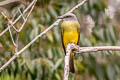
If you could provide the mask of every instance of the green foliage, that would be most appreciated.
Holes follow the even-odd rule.
[[[61,34],[60,36],[61,31],[60,26],[54,28],[41,38],[38,40],[31,46],[26,50],[14,61],[4,70],[0,73],[0,80],[62,80],[63,76],[64,66],[64,52],[62,48],[61,39]],[[80,54],[81,55],[76,54],[75,57],[75,70],[76,68],[75,74],[70,74],[69,78],[71,79],[69,80],[119,80],[120,78],[120,63],[119,58],[120,60],[119,52],[117,51],[105,51],[101,52],[95,52]],[[77,16],[80,22],[81,22],[81,15],[90,15],[93,19],[95,22],[95,27],[91,36],[87,36],[87,37],[82,33],[81,32],[80,39],[80,46],[98,46],[113,45],[115,46],[120,44],[119,32],[120,30],[118,27],[114,26],[111,24],[111,20],[107,17],[104,11],[107,6],[104,0],[89,0],[89,2],[84,5],[80,8],[75,11],[75,13]],[[79,2],[78,0],[38,0],[38,1],[35,8],[30,17],[27,23],[20,34],[19,46],[19,50],[21,49],[34,38],[53,23],[56,19],[56,17],[63,14]],[[1,66],[9,60],[14,54],[14,47],[11,40],[9,33],[7,32],[1,37],[0,38],[0,66]],[[4,30],[7,26],[6,27],[7,20],[5,20],[0,14],[0,32]],[[11,30],[14,32],[12,32],[15,39],[15,31]]]

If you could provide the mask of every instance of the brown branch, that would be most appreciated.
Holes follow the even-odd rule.
[[[16,39],[15,44],[16,42],[15,53],[19,52],[18,51],[19,41],[19,33],[17,31],[16,35]]]
[[[23,51],[25,48],[25,46],[21,51],[17,52],[19,51],[18,50],[18,44],[15,49],[15,53],[16,52],[14,56],[5,64],[0,68],[0,73],[11,61],[12,60],[13,60],[20,54],[18,53]],[[28,14],[28,15],[25,21],[24,22],[26,22],[28,18],[34,7],[36,2],[38,1],[36,0],[32,1],[35,3],[31,4],[31,6],[29,8],[32,6],[32,7],[29,13]],[[16,41],[18,43],[17,41],[19,36],[17,36]],[[10,28],[10,26],[8,26],[8,31]],[[13,22],[14,23],[9,23],[12,25],[15,23]],[[23,23],[22,27],[23,26],[24,26],[25,23]],[[22,13],[21,16],[23,15]],[[30,42],[29,44],[31,44]],[[23,11],[23,13],[24,13],[24,12]],[[17,19],[18,19],[18,18],[17,17]],[[32,42],[32,41],[31,40],[31,42]]]
[[[76,53],[83,53],[90,52],[103,51],[120,51],[120,46],[102,46],[88,47],[79,47],[78,45],[72,44],[72,50]]]
[[[61,17],[70,13],[71,13],[81,6],[89,0],[84,0],[78,4],[66,13],[65,14],[61,16],[58,16],[58,20],[59,18],[60,17]]]
[[[13,44],[15,48],[15,53],[19,52],[18,51],[18,46],[19,34],[17,31],[16,36],[16,41],[14,41],[11,30],[9,27],[10,38],[11,37]],[[11,26],[13,26],[14,29],[14,25],[12,25],[12,22],[4,13],[5,12],[1,12],[1,13],[8,21],[8,27],[10,23]]]
[[[22,16],[23,15],[32,7],[37,0],[33,0],[29,6],[23,11],[23,14],[19,15],[19,17],[14,21],[13,21],[12,25],[13,25],[17,23],[20,19]],[[9,28],[13,27],[11,25],[9,26],[5,29],[5,30],[0,33],[0,37],[9,30]]]
[[[20,9],[19,7],[18,9],[19,13],[21,14],[24,21],[25,21],[25,18]]]
[[[11,25],[12,26],[14,27],[14,25],[12,25],[12,21],[3,13],[5,12],[1,12],[1,13],[8,21],[8,27],[10,23]],[[11,36],[12,41],[14,46],[16,47],[16,45],[12,35],[11,29],[9,27],[10,38]]]
[[[61,20],[58,20],[54,23],[48,28],[39,35],[37,36],[29,43],[23,48],[18,52],[16,53],[15,54],[11,59],[10,57],[10,60],[3,65],[0,69],[0,72],[5,68],[15,59],[17,59],[15,58],[19,55],[31,45],[39,38],[42,36],[51,29],[55,26],[58,25]]]
[[[71,13],[78,8],[88,1],[89,0],[84,0],[78,4],[69,11],[67,12],[70,13]]]
[[[50,26],[45,30],[37,36],[29,43],[23,48],[19,51],[16,53],[15,54],[11,59],[10,57],[10,60],[5,63],[0,69],[0,72],[8,66],[13,60],[17,58],[18,54],[19,55],[24,51],[31,45],[39,38],[42,36],[51,29],[59,24],[62,19],[59,19],[57,20]],[[78,7],[76,8],[73,7],[70,11],[71,12],[72,12],[79,7],[85,3],[87,1],[85,0],[83,1],[80,3],[79,2],[80,5],[78,6],[77,4]],[[1,37],[1,33],[0,35]],[[36,1],[37,1],[38,0],[36,0]],[[81,3],[82,3],[83,4],[81,4]],[[76,7],[76,6],[75,5],[75,7]],[[72,10],[73,11],[71,11],[71,10]],[[24,14],[24,13],[23,12],[23,14]],[[21,16],[22,16],[22,15],[21,14]]]
[[[31,8],[31,9],[28,14],[26,18],[25,19],[22,13],[21,12],[22,18],[23,16],[24,21],[22,25],[18,31],[18,32],[22,32],[21,31],[26,23],[30,15],[34,8],[35,4],[35,2],[32,7]]]
[[[68,43],[70,44],[67,44],[66,55],[65,54],[64,67],[64,79],[62,80],[68,80],[69,72],[69,64],[70,56],[70,52],[71,50],[76,53],[83,53],[90,52],[103,51],[120,51],[120,46],[106,46],[92,47],[79,47],[79,46],[72,43]]]
[[[16,29],[13,25],[13,27],[16,31],[17,32],[21,32],[21,31],[28,20],[29,17],[34,8],[35,4],[34,2],[34,4],[31,8],[31,9],[28,14],[26,18],[24,16],[20,10],[19,8],[20,15],[21,14],[24,21],[20,28],[18,29]]]
[[[3,0],[5,1],[0,1],[0,7],[6,6],[12,3],[13,5],[16,1],[17,2],[25,4],[25,2],[20,0]]]
[[[12,40],[14,46],[16,47],[16,44],[13,38],[13,37],[10,27],[9,30],[10,36]]]
[[[70,69],[69,68],[70,55],[71,50],[72,48],[71,49],[72,45],[71,44],[67,44],[66,53],[64,61],[64,79],[62,80],[68,80],[69,72]]]

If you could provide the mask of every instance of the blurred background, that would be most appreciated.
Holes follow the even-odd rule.
[[[26,50],[15,60],[4,70],[0,73],[0,80],[62,80],[63,76],[64,68],[64,57],[65,55],[62,47],[61,38],[61,34],[60,36],[61,30],[60,25],[57,26],[59,27],[55,27],[44,35],[43,37],[39,39],[34,43]],[[74,12],[76,15],[79,21],[82,28],[81,29],[79,46],[92,46],[119,46],[120,44],[120,0],[87,0],[89,1],[79,8]],[[101,51],[97,52],[93,52],[81,54],[76,54],[74,58],[75,66],[75,74],[70,74],[69,76],[69,80],[120,80],[120,51]],[[55,21],[56,21],[56,17],[61,15],[65,13],[78,3],[82,1],[83,0],[38,0],[36,5],[25,26],[21,32],[20,31],[19,46],[19,50],[21,49],[33,39],[48,27]],[[1,66],[9,60],[14,54],[14,49],[15,49],[10,36],[9,32],[7,32],[2,36],[0,38],[0,66]],[[8,21],[0,14],[0,32],[2,32],[7,26]],[[11,28],[14,40],[16,37],[16,31]],[[23,19],[21,19],[16,25],[16,26],[20,24],[21,24]],[[22,11],[27,7],[22,5],[21,10]],[[12,10],[8,10],[8,14],[9,12],[10,11],[14,11],[13,7]],[[29,3],[33,0],[27,0]],[[10,12],[10,14],[14,15],[14,14]],[[90,32],[86,31],[88,30],[92,32]]]

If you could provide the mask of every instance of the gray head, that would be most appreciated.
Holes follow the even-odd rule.
[[[77,19],[76,15],[72,13],[69,13],[62,16],[59,16],[58,19],[63,19],[63,21],[76,21]]]

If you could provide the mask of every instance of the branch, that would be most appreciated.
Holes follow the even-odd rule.
[[[20,13],[24,21],[20,28],[18,29],[16,29],[13,25],[13,27],[16,31],[17,32],[21,32],[21,31],[28,20],[29,17],[34,8],[35,4],[34,2],[34,4],[31,8],[31,9],[28,14],[26,18],[24,16],[20,10],[21,9],[18,10]]]
[[[72,44],[71,43],[72,47],[72,50],[76,53],[82,53],[91,52],[104,51],[120,51],[120,46],[103,46],[89,47],[79,47],[78,45]]]
[[[10,27],[9,30],[10,36],[12,40],[14,46],[16,47],[16,44],[13,38],[12,33]]]
[[[21,14],[22,16],[24,21],[22,25],[18,31],[18,32],[22,32],[21,31],[26,23],[30,15],[34,8],[35,4],[35,2],[32,7],[31,8],[31,9],[28,14],[26,18],[25,19],[22,13]]]
[[[68,13],[71,13],[78,8],[88,1],[89,0],[83,0],[82,2],[78,4],[69,11]]]
[[[61,17],[67,14],[71,13],[77,9],[89,0],[83,0],[82,2],[78,4],[66,13],[63,15],[58,17],[60,17]],[[58,18],[58,19],[59,19],[60,18]]]
[[[37,0],[33,0],[29,6],[23,11],[23,14],[19,15],[19,17],[11,24],[13,25],[17,23],[17,21],[19,21],[22,16],[23,15],[30,9]],[[13,27],[10,25],[5,29],[5,30],[0,33],[0,37],[9,30],[9,28]]]
[[[17,31],[16,36],[16,42],[14,41],[11,30],[9,27],[10,38],[11,37],[13,44],[15,48],[15,52],[18,52],[18,46],[19,34]],[[5,12],[1,12],[2,15],[7,19],[9,24],[8,23],[8,27],[10,23],[11,26],[13,26],[14,29],[14,25],[12,25],[12,22],[4,13]],[[15,27],[15,29],[16,29],[16,28]]]
[[[64,80],[68,80],[69,72],[69,64],[70,58],[70,54],[72,47],[71,49],[72,45],[71,44],[67,44],[66,55],[65,54],[64,65]]]
[[[18,51],[19,41],[19,33],[17,31],[16,35],[16,39],[15,44],[16,42],[15,53],[19,52]]]
[[[21,8],[18,8],[18,12],[22,15],[23,20],[25,21],[25,18],[20,9]]]
[[[2,6],[6,6],[12,3],[13,4],[16,2],[22,3],[26,4],[25,3],[24,1],[16,0],[3,0],[5,1],[0,1],[0,8]]]
[[[116,51],[120,51],[120,46],[107,46],[93,47],[79,47],[79,46],[72,43],[68,43],[70,44],[67,44],[66,55],[65,54],[64,67],[64,80],[68,80],[69,72],[69,66],[70,54],[71,50],[75,53],[83,53],[90,52],[103,51],[110,51],[108,50]]]
[[[7,62],[0,68],[0,72],[10,64],[13,60],[17,58],[18,54],[19,55],[31,45],[39,38],[42,36],[51,29],[55,26],[58,25],[61,20],[57,20],[57,21],[50,26],[50,27],[45,30],[40,34],[37,36],[29,43],[23,48],[18,52],[16,53],[15,54],[11,59]]]
[[[16,53],[15,54],[11,59],[10,57],[10,60],[3,65],[0,69],[0,72],[4,69],[15,59],[16,59],[18,55],[19,55],[31,45],[39,38],[42,36],[51,29],[59,24],[62,19],[59,19],[57,20],[50,26],[45,30],[37,36],[29,43],[23,48],[19,51]],[[79,2],[79,6],[77,4],[77,8],[75,8],[76,6],[72,8],[69,12],[73,12],[73,11],[82,5],[87,1],[86,0],[82,1],[80,4]],[[32,6],[34,4],[33,2]],[[21,14],[20,18],[22,16]],[[38,0],[33,0],[36,1]],[[1,37],[1,33],[0,35]],[[23,13],[24,15],[24,12]],[[9,29],[9,28],[8,27],[8,29]],[[2,35],[3,35],[3,34],[2,33]]]

